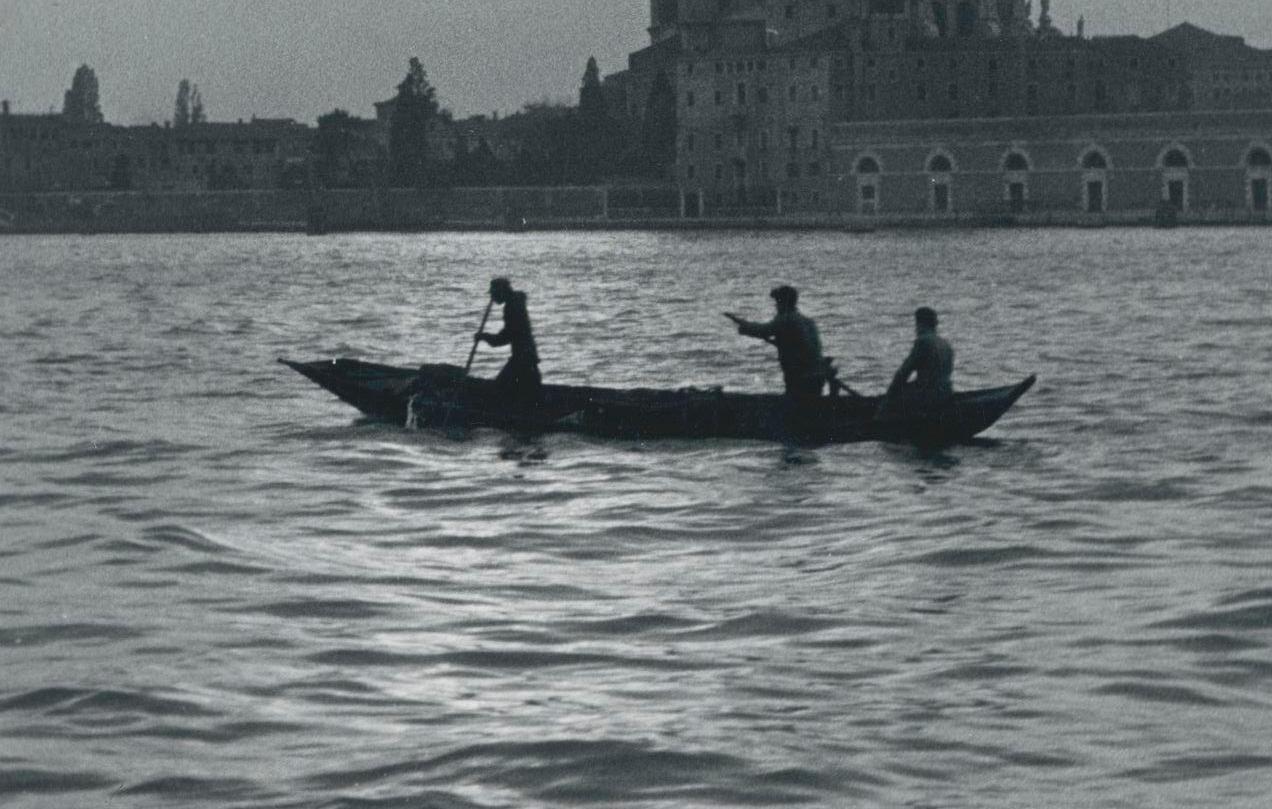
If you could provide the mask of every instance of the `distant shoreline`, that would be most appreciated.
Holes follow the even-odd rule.
[[[891,231],[1129,227],[1254,226],[1272,224],[1270,218],[1237,208],[1178,212],[1164,218],[1160,210],[1130,210],[1091,214],[1068,210],[1049,210],[1012,214],[806,214],[682,217],[666,203],[666,189],[659,189],[661,205],[627,210],[610,205],[611,194],[604,188],[543,187],[507,189],[376,190],[193,192],[112,192],[0,194],[0,235],[46,234],[309,233],[313,235],[366,232],[731,231],[830,231],[856,233]]]

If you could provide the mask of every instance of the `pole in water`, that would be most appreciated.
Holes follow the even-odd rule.
[[[480,341],[479,337],[474,337],[472,348],[464,369],[464,376],[467,376],[474,360],[476,351]],[[484,331],[486,325],[494,305],[493,297],[489,302],[485,310],[478,332],[479,334]]]

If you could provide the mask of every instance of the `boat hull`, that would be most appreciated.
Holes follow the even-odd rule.
[[[531,432],[576,432],[599,436],[634,439],[671,438],[722,438],[833,443],[879,440],[938,445],[966,442],[992,426],[1036,382],[1033,376],[1014,386],[956,394],[951,406],[935,416],[875,419],[880,397],[825,397],[814,406],[794,413],[782,395],[729,393],[719,389],[650,390],[544,385],[542,400],[531,408],[509,408],[502,404],[493,381],[468,377],[457,366],[439,365],[405,368],[345,359],[302,363],[279,360],[368,416],[405,425],[442,428],[488,427]]]

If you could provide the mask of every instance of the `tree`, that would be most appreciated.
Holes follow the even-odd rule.
[[[664,72],[660,71],[655,77],[647,103],[642,132],[643,162],[645,171],[652,177],[665,178],[674,164],[677,123],[676,97],[669,80]]]
[[[323,187],[354,187],[374,184],[382,171],[378,152],[372,132],[373,123],[351,115],[343,109],[336,109],[320,117],[313,146],[315,175]]]
[[[178,92],[175,104],[173,123],[174,127],[185,127],[191,124],[191,85],[188,79],[182,79],[179,84]]]
[[[599,70],[595,58],[591,57],[587,62],[580,92],[578,113],[574,133],[577,142],[575,149],[578,156],[576,181],[595,184],[613,165],[617,152],[616,145],[621,139],[619,129],[609,115],[601,83]]]
[[[411,57],[407,75],[398,86],[390,124],[389,151],[396,182],[404,186],[424,187],[429,181],[428,134],[431,125],[439,110],[435,89],[430,85],[419,58]]]
[[[191,90],[190,99],[190,124],[194,125],[207,123],[207,119],[201,94],[197,85],[193,85]]]
[[[74,74],[71,88],[64,94],[64,103],[63,116],[70,120],[83,123],[102,123],[104,118],[100,109],[98,80],[93,69],[86,65],[81,65]]]

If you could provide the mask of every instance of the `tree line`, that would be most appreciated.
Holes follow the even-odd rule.
[[[577,106],[544,101],[527,104],[520,111],[500,119],[480,117],[458,122],[438,101],[438,95],[419,59],[412,58],[391,102],[386,151],[377,154],[374,123],[337,109],[319,118],[314,152],[316,182],[326,187],[377,185],[399,187],[522,185],[527,186],[596,184],[618,177],[662,179],[674,158],[675,128],[675,97],[664,75],[655,85],[645,116],[645,127],[635,131],[608,107],[596,59],[589,58],[583,74]]]

